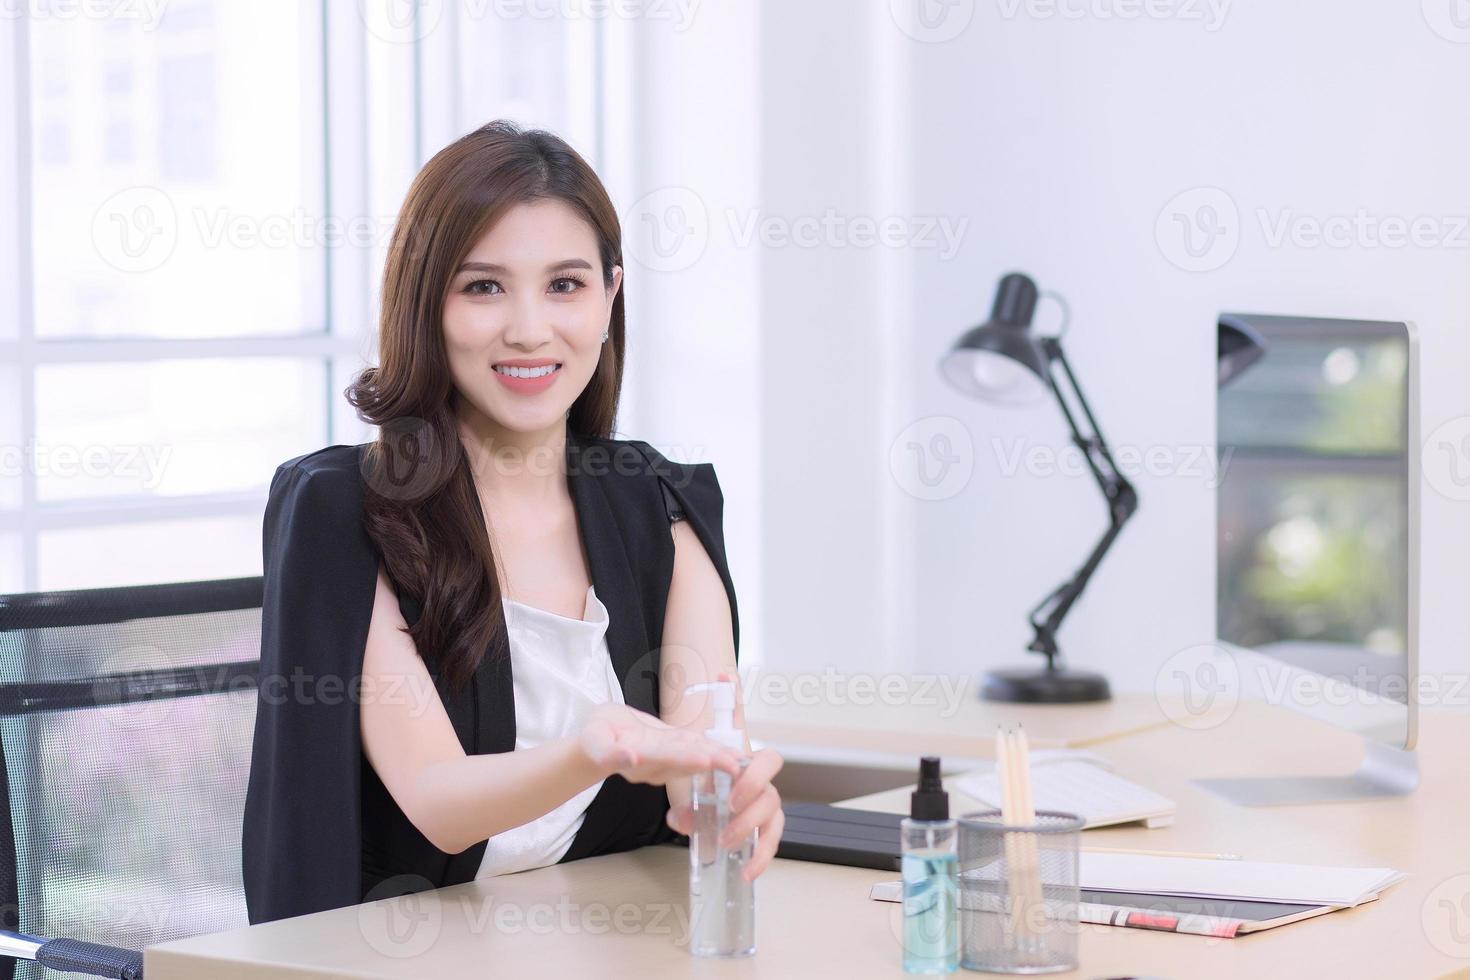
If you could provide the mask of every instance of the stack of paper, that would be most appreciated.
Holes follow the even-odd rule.
[[[1079,887],[1084,892],[1125,894],[1134,897],[1151,895],[1233,902],[1266,902],[1279,904],[1347,908],[1378,899],[1380,892],[1406,879],[1406,873],[1387,868],[1352,868],[1236,860],[1218,860],[1084,851],[1080,854]],[[901,880],[874,884],[869,895],[875,900],[900,901],[902,892]]]
[[[1150,828],[1168,826],[1173,822],[1176,806],[1174,801],[1111,773],[1101,759],[1091,753],[1072,750],[1033,750],[1029,755],[1034,809],[1073,813],[1083,818],[1085,829],[1140,821]],[[951,788],[998,809],[1001,804],[1001,787],[994,766],[989,765],[968,771],[950,781]]]
[[[1080,922],[1226,938],[1262,931],[1377,900],[1381,891],[1403,880],[1406,874],[1388,868],[1346,868],[1263,862],[1084,852],[1080,856],[1080,901],[1076,911]],[[986,908],[987,899],[994,899],[994,876],[980,875],[986,888],[966,888],[967,871],[961,870],[961,909]],[[870,898],[899,903],[904,890],[902,881],[884,881],[871,886]]]
[[[1185,897],[1351,907],[1375,899],[1381,891],[1405,879],[1405,873],[1386,868],[1350,868],[1238,860],[1220,860],[1090,852],[1080,854],[1080,886],[1086,890]]]

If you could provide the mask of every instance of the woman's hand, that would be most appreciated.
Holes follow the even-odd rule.
[[[731,820],[718,844],[723,847],[733,847],[754,832],[758,833],[753,855],[744,872],[745,879],[752,881],[765,870],[774,856],[784,827],[784,817],[779,794],[771,782],[785,761],[774,749],[766,748],[755,752],[746,768],[732,784],[730,794]],[[687,803],[681,803],[668,810],[667,823],[676,832],[687,835],[693,828],[692,807]]]
[[[737,752],[697,732],[668,725],[657,717],[622,704],[613,702],[600,705],[591,712],[582,727],[578,740],[583,753],[605,775],[617,774],[630,782],[663,785],[714,768],[735,776],[740,772]]]

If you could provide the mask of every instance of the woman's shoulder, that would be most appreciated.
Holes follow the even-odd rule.
[[[356,522],[361,519],[363,502],[362,445],[333,445],[291,458],[279,464],[271,481],[267,506],[267,527],[271,526],[270,518],[280,515],[299,515],[314,522],[331,520]],[[286,521],[280,526],[289,527],[292,522]]]
[[[269,597],[280,593],[291,597],[288,604],[275,611],[276,616],[303,616],[310,605],[342,604],[361,617],[363,606],[370,612],[379,556],[364,524],[363,489],[355,446],[332,446],[286,460],[277,467],[262,518],[263,570]]]
[[[646,441],[628,438],[575,436],[569,464],[581,466],[586,473],[596,476],[612,474],[650,479],[656,477],[665,484],[681,489],[696,485],[719,491],[712,462],[689,463],[671,459]]]
[[[720,535],[723,521],[724,496],[712,462],[681,462],[671,458],[645,441],[627,438],[583,438],[576,439],[572,448],[577,454],[569,454],[568,463],[578,474],[594,476],[608,489],[609,498],[621,499],[630,509],[640,513],[661,513],[670,522],[689,520],[704,537],[712,539]],[[723,547],[707,541],[705,547]]]
[[[363,451],[367,445],[339,445],[326,447],[291,458],[279,464],[272,479],[271,496],[293,488],[311,486],[313,494],[329,490],[338,496],[361,497],[361,487],[363,476]]]
[[[277,467],[277,474],[292,472],[310,476],[326,474],[328,479],[348,475],[360,478],[362,453],[366,445],[352,445],[336,444],[288,459]]]

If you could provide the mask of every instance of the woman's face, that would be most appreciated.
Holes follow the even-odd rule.
[[[471,249],[451,280],[444,307],[443,324],[450,371],[461,398],[496,425],[518,433],[536,433],[564,424],[567,411],[589,382],[597,367],[623,269],[614,266],[611,287],[604,288],[596,234],[579,213],[560,200],[545,199],[513,206]]]

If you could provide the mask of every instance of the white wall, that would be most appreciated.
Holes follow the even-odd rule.
[[[1014,0],[950,5],[958,35],[936,44],[912,39],[877,3],[878,16],[835,1],[768,8],[762,35],[762,203],[782,213],[820,213],[826,205],[882,217],[899,201],[908,216],[969,223],[953,258],[936,248],[765,249],[762,261],[765,647],[770,664],[878,669],[896,661],[918,669],[968,670],[1024,660],[1024,610],[1076,568],[1105,524],[1101,500],[1089,479],[1007,470],[1016,441],[1034,453],[1066,447],[1064,423],[1050,405],[1003,412],[942,388],[933,364],[961,330],[985,318],[997,277],[1018,268],[1067,296],[1074,314],[1067,348],[1113,446],[1153,451],[1180,473],[1132,472],[1143,504],[1062,631],[1073,663],[1105,670],[1121,689],[1149,689],[1163,659],[1214,636],[1214,497],[1210,476],[1195,457],[1214,443],[1214,321],[1221,309],[1418,321],[1423,345],[1423,433],[1469,414],[1470,233],[1454,219],[1470,214],[1465,171],[1470,135],[1461,119],[1470,80],[1470,46],[1437,34],[1420,4],[1307,0],[1293,4],[1152,3],[1169,17],[1105,18],[1119,3],[1067,0],[1062,7]],[[1467,669],[1457,604],[1470,508],[1424,484],[1424,664],[1432,672]],[[946,500],[917,500],[880,458],[905,426],[937,415],[918,429],[921,440],[962,423],[973,446],[973,475]],[[1268,234],[1284,218],[1323,221],[1363,210],[1370,220],[1431,218],[1450,245],[1387,247],[1375,236],[1342,247],[1271,242]],[[1200,202],[1225,206],[1227,237],[1191,272],[1171,211],[1198,222]],[[1201,186],[1223,190],[1174,202],[1175,195]],[[903,558],[907,523],[914,527],[912,562]],[[910,572],[915,593],[911,610],[901,596]]]
[[[893,23],[884,4],[774,3],[765,3],[761,29],[760,279],[762,508],[761,549],[766,665],[780,670],[906,669],[913,659],[903,628],[910,578],[900,526],[909,515],[894,508],[897,488],[887,474],[885,434],[906,381],[889,348],[909,345],[903,295],[910,260],[904,250],[872,245],[862,223],[903,210],[905,168],[892,124],[906,121],[903,48],[892,43]]]
[[[764,378],[759,363],[762,342],[758,253],[738,238],[738,218],[757,208],[761,134],[758,122],[758,4],[651,4],[644,18],[609,18],[604,56],[618,87],[603,92],[605,161],[601,172],[619,210],[624,237],[628,364],[617,436],[647,440],[676,461],[713,462],[725,496],[725,545],[739,605],[741,666],[758,665],[764,654],[761,528],[763,520],[762,474],[768,462],[762,451],[760,425]]]
[[[1470,154],[1470,132],[1459,122],[1470,77],[1470,47],[1437,36],[1416,4],[1314,2],[1234,5],[1214,32],[1203,21],[1004,16],[1009,6],[983,5],[964,34],[917,60],[915,85],[916,208],[972,214],[977,230],[953,264],[919,263],[914,372],[966,322],[981,319],[996,275],[1018,266],[1068,296],[1075,314],[1069,349],[1110,441],[1178,454],[1214,440],[1213,323],[1220,309],[1416,320],[1423,334],[1423,431],[1465,414],[1470,402],[1462,377],[1470,358],[1470,234],[1453,219],[1470,214],[1464,161]],[[954,641],[979,619],[992,638],[983,659],[1001,660],[1026,637],[1016,612],[1056,582],[1102,526],[1100,504],[1082,479],[1001,478],[990,438],[1021,436],[1039,422],[1049,444],[1062,445],[1061,422],[1046,412],[1003,415],[936,388],[915,400],[915,414],[946,413],[969,421],[977,437],[976,473],[966,492],[942,504],[920,506],[921,664],[959,666],[967,661]],[[1121,686],[1152,687],[1154,669],[1167,655],[1213,636],[1213,494],[1202,477],[1142,475],[1137,480],[1143,505],[1065,629],[1074,661],[1106,669]],[[1455,614],[1470,510],[1424,486],[1424,664],[1429,671],[1466,670],[1465,643]],[[1285,217],[1325,220],[1363,210],[1374,219],[1435,217],[1454,246],[1385,248],[1376,237],[1340,247],[1273,244],[1269,234]],[[1221,189],[1199,200],[1237,208],[1238,250],[1218,268],[1192,272],[1173,225],[1156,234],[1156,220],[1176,194],[1202,185]],[[1224,261],[1229,239],[1223,240],[1205,266]]]

